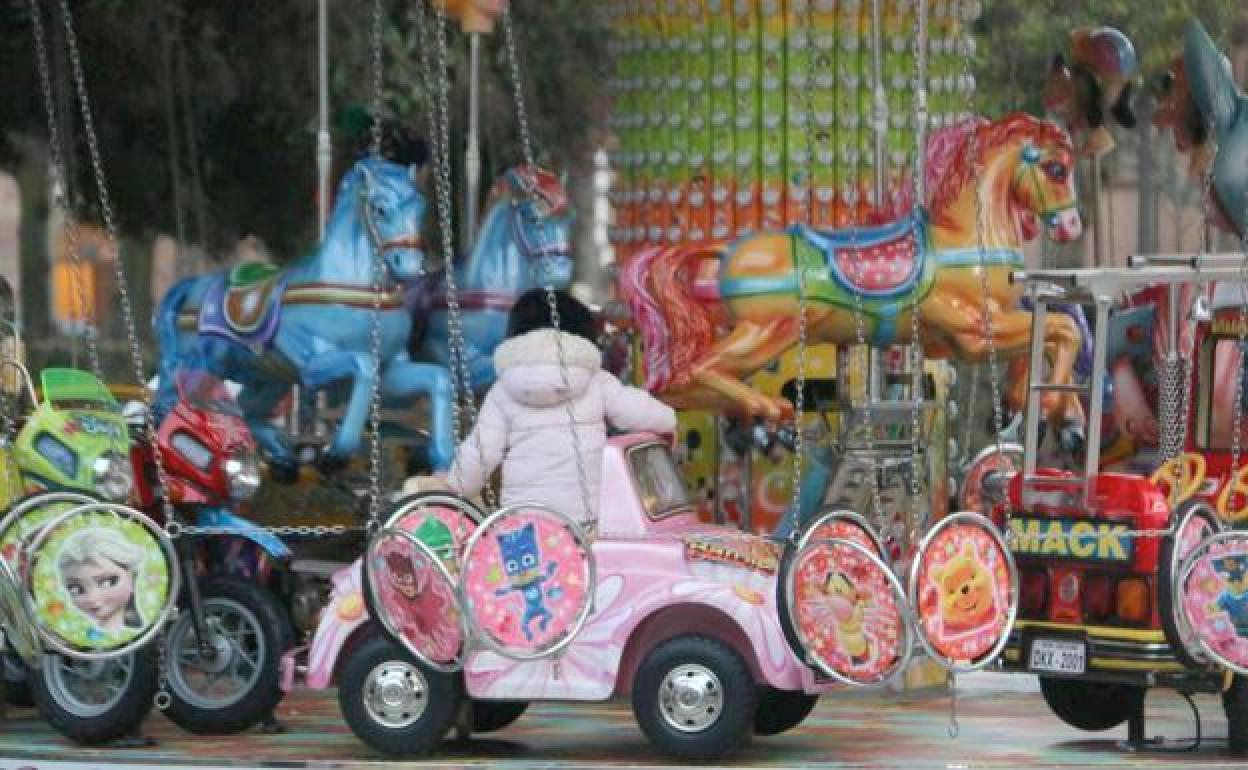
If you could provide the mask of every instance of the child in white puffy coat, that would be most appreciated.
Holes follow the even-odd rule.
[[[459,447],[445,481],[451,490],[469,498],[477,495],[501,462],[502,468],[502,504],[539,501],[583,524],[596,523],[603,450],[607,439],[607,422],[621,431],[676,432],[675,411],[643,390],[622,384],[615,376],[601,369],[601,353],[595,343],[594,323],[589,308],[565,292],[556,292],[560,331],[552,327],[546,290],[537,288],[519,297],[509,317],[508,338],[496,350],[493,358],[498,378],[487,394],[472,432]],[[592,510],[585,511],[576,455],[579,444]],[[574,441],[567,406],[571,405],[578,441]],[[561,344],[565,369],[561,370],[557,340]]]

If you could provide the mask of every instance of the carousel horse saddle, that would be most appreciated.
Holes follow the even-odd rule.
[[[892,296],[912,291],[922,275],[926,253],[923,220],[920,215],[912,214],[884,225],[829,231],[822,231],[803,226],[798,227],[799,234],[823,255],[830,275],[844,290],[864,296]]]
[[[281,269],[264,263],[252,262],[238,265],[212,283],[200,308],[199,326],[202,333],[221,336],[254,349],[264,348],[276,333],[280,317],[279,307],[285,283]]]

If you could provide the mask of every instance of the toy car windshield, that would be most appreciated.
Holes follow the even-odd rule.
[[[632,449],[628,456],[642,502],[649,518],[660,518],[691,509],[692,504],[680,473],[674,463],[668,448],[659,444],[643,444]]]
[[[45,368],[41,374],[41,382],[45,401],[59,409],[85,409],[110,412],[120,412],[120,405],[104,384],[92,374],[75,369],[61,368]]]
[[[181,399],[193,408],[210,413],[241,417],[242,411],[222,380],[213,375],[200,370],[180,370],[176,376],[177,391]]]

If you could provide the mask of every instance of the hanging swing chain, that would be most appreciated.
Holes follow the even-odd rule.
[[[370,328],[370,351],[371,375],[369,399],[369,495],[366,525],[368,533],[375,531],[380,524],[382,501],[381,477],[382,473],[382,441],[381,386],[383,371],[381,356],[382,348],[382,284],[384,268],[381,239],[373,228],[368,227],[371,261],[371,288],[372,310]],[[383,86],[384,82],[382,39],[384,0],[374,0],[372,7],[371,43],[372,47],[371,154],[378,160],[382,159]],[[366,223],[370,222],[369,213],[368,186],[360,187],[360,215]]]
[[[980,284],[982,301],[982,337],[988,349],[988,365],[993,424],[998,457],[1004,457],[1004,421],[1001,400],[1001,389],[998,352],[993,332],[993,312],[987,272],[983,197],[980,188],[981,176],[978,129],[973,122],[968,131],[968,157],[971,168],[975,213],[975,245],[978,260],[977,269]],[[968,47],[962,54],[965,114],[964,120],[975,121],[975,89],[971,85],[971,52]],[[1004,504],[1004,536],[1008,542],[1013,538],[1009,524],[1012,513],[1012,507],[1007,494]],[[962,33],[962,44],[969,46],[968,37]],[[1035,377],[1037,373],[1032,372],[1028,376]]]
[[[919,293],[913,295],[911,307],[910,369],[912,378],[911,387],[910,507],[912,516],[909,537],[909,545],[917,545],[923,510],[920,485],[921,424],[925,390],[924,362],[919,313]],[[912,147],[911,181],[914,212],[920,216],[925,207],[926,133],[928,116],[926,80],[928,47],[927,0],[919,0],[916,7],[917,33],[914,46],[915,66],[914,97],[915,141]]]
[[[1245,385],[1245,349],[1248,344],[1248,226],[1241,237],[1241,247],[1243,258],[1240,265],[1239,284],[1241,299],[1238,328],[1238,348],[1239,364],[1236,368],[1236,381],[1234,415],[1232,430],[1231,464],[1228,478],[1233,480],[1239,472],[1239,465],[1242,447],[1242,439]],[[1248,222],[1248,205],[1246,205],[1244,222]],[[1206,201],[1210,197],[1206,194]]]
[[[153,486],[153,494],[159,502],[165,518],[165,530],[172,538],[178,531],[178,525],[172,505],[167,493],[168,480],[152,408],[152,399],[146,385],[143,357],[137,332],[126,272],[120,246],[120,240],[103,169],[100,152],[71,14],[67,0],[59,0],[66,37],[68,52],[101,210],[109,243],[114,251],[114,270],[135,380],[143,397],[145,429],[156,472],[156,482]]]
[[[51,204],[60,209],[65,220],[63,230],[72,264],[71,281],[74,291],[74,297],[90,364],[94,374],[103,381],[103,371],[98,349],[98,334],[87,296],[82,262],[78,228],[68,195],[68,176],[62,150],[50,76],[50,69],[40,10],[35,0],[29,0],[41,88],[43,93],[49,136],[49,152],[52,166],[54,199]]]
[[[509,4],[502,14],[504,35],[516,109],[516,118],[524,161],[530,169],[537,170],[523,91],[523,83],[510,8]],[[578,479],[584,510],[584,517],[590,530],[597,529],[597,520],[593,513],[595,509],[590,491],[573,402],[571,398],[564,402],[577,466]],[[557,305],[557,296],[552,282],[547,282],[544,287],[552,325],[556,331],[555,344],[560,374],[564,388],[570,392],[571,388],[564,346],[561,336],[561,321]],[[546,253],[546,238],[543,217],[537,213],[535,226],[540,253]]]
[[[432,104],[427,111],[428,126],[431,135],[435,176],[435,194],[439,220],[439,232],[443,254],[446,292],[449,345],[449,368],[452,384],[452,417],[457,439],[462,438],[464,431],[462,410],[466,408],[470,423],[475,426],[477,419],[477,410],[471,387],[458,293],[451,209],[451,180],[449,134],[449,98],[448,49],[445,10],[443,3],[434,1],[435,23],[433,32],[436,70],[422,50],[421,63],[427,91],[436,101],[436,113]],[[481,465],[485,468],[485,454],[480,431],[475,431],[475,445]],[[488,483],[483,485],[481,495],[488,508],[494,508],[493,493]],[[427,29],[422,12],[415,14],[421,40],[427,40]],[[456,463],[456,485],[462,489],[462,468]]]
[[[861,406],[861,425],[864,429],[866,472],[873,516],[876,520],[878,532],[883,533],[886,521],[882,506],[877,462],[874,454],[875,431],[872,405],[871,382],[872,375],[871,352],[866,335],[864,305],[861,291],[857,287],[851,292],[854,303],[853,311],[857,349],[864,357],[863,400]],[[853,211],[849,228],[850,251],[853,256],[856,284],[860,286],[864,284],[864,272],[858,240],[858,228],[862,225],[858,217],[860,198],[862,194],[859,184],[861,146],[859,139],[859,128],[855,128],[852,136],[851,167],[847,200]],[[849,382],[843,384],[849,393]],[[866,87],[866,83],[859,82],[859,87]]]
[[[807,371],[808,323],[807,313],[806,272],[804,265],[799,259],[795,265],[798,295],[797,385],[794,401],[794,436],[793,463],[791,480],[792,488],[789,517],[790,523],[789,538],[795,545],[800,538],[801,510],[801,486],[804,467],[804,418]],[[814,67],[808,67],[803,97],[803,107],[805,114],[804,142],[808,166],[813,166],[815,157],[814,129],[815,113],[812,94],[816,85]],[[809,222],[813,224],[813,175],[808,172],[806,177],[807,193],[807,214]],[[807,30],[814,30],[812,4],[806,4],[804,21]],[[808,38],[807,45],[812,44]]]

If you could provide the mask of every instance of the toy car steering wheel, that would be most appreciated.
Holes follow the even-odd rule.
[[[1172,506],[1190,497],[1196,492],[1206,475],[1206,461],[1202,454],[1188,452],[1170,459],[1161,465],[1150,477],[1150,482],[1162,488]],[[1248,481],[1246,481],[1244,491],[1248,495]]]
[[[1222,520],[1228,522],[1238,522],[1248,518],[1248,464],[1236,471],[1219,495],[1217,502],[1216,511]],[[1232,500],[1237,494],[1242,502],[1238,508],[1232,508]]]

